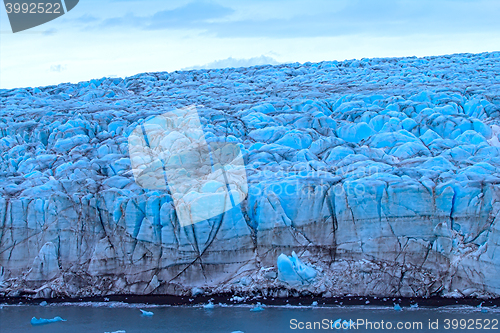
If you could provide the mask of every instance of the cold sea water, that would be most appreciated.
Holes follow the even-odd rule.
[[[156,332],[230,333],[235,332],[253,333],[272,332],[318,332],[337,331],[382,332],[386,331],[417,332],[500,332],[500,309],[496,307],[481,307],[466,305],[438,307],[415,307],[359,306],[262,306],[262,309],[251,305],[239,305],[191,306],[158,306],[111,302],[107,303],[72,303],[40,305],[0,305],[0,333],[17,332],[62,333],[117,332],[123,333]],[[57,316],[67,321],[36,325],[31,324],[32,317],[49,319]],[[139,309],[153,312],[151,316],[144,316]]]

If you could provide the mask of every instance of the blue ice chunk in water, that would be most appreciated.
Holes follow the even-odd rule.
[[[402,309],[400,305],[398,304],[394,304],[394,310],[397,311],[402,311]]]
[[[46,319],[42,318],[36,319],[38,318],[34,317],[31,319],[31,324],[34,325],[40,325],[62,321],[67,321],[58,316],[57,316],[51,319]]]
[[[214,307],[214,305],[210,300],[209,303],[202,306],[206,309],[213,309]]]
[[[346,321],[348,320],[343,320],[342,325],[342,329],[351,329],[349,328],[353,327],[354,323],[352,320]]]
[[[264,310],[264,309],[260,303],[258,302],[256,306],[250,309],[251,312],[259,312]]]
[[[146,316],[150,317],[154,315],[154,313],[150,311],[146,311],[141,309],[140,310],[142,314],[142,316]]]
[[[335,320],[332,327],[338,329],[340,329],[342,326],[342,321],[340,317],[339,319]]]
[[[488,309],[482,307],[483,302],[482,302],[477,306],[478,310],[479,310],[483,313],[487,313],[488,311]]]

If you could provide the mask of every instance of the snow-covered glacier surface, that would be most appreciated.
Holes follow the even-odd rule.
[[[30,295],[34,297],[83,296],[122,294],[162,294],[181,295],[227,293],[283,297],[314,294],[327,297],[345,295],[397,296],[500,297],[500,52],[420,58],[368,59],[230,69],[141,74],[127,78],[107,78],[74,84],[0,91],[0,296]],[[234,143],[242,152],[248,189],[242,202],[216,216],[184,226],[180,225],[172,195],[166,188],[143,188],[133,176],[128,139],[134,130],[156,116],[195,104],[206,141]],[[206,193],[216,193],[225,187],[214,183],[201,185]],[[190,140],[188,134],[177,139]]]

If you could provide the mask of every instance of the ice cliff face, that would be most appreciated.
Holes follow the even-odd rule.
[[[371,59],[217,70],[141,74],[125,79],[107,78],[74,84],[0,91],[0,295],[30,295],[37,297],[109,295],[118,293],[191,295],[192,291],[248,293],[277,296],[309,294],[328,296],[351,294],[379,296],[500,296],[500,53],[419,58]],[[244,158],[249,192],[241,204],[213,218],[182,227],[179,222],[172,197],[165,189],[145,189],[134,181],[127,138],[137,127],[158,114],[196,104],[206,138],[240,145]],[[218,186],[205,186],[207,193],[217,192]]]

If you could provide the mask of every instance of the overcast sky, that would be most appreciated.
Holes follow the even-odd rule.
[[[172,71],[187,68],[246,66],[257,64],[351,59],[356,58],[437,55],[468,52],[500,51],[500,0],[494,0],[215,0],[211,1],[151,0],[81,0],[75,8],[63,16],[35,28],[13,34],[4,7],[0,11],[0,88],[8,88],[57,84],[63,82],[75,82],[108,76],[124,77],[147,71]]]

